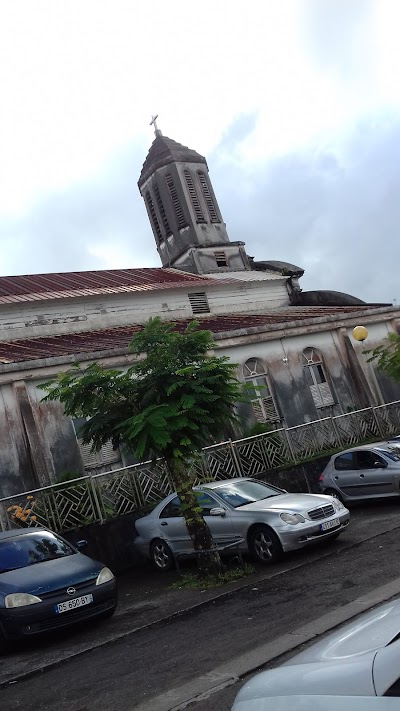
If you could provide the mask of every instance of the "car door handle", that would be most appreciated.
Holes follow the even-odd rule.
[[[359,478],[364,478],[365,475],[363,474],[358,475],[361,477]]]
[[[160,525],[163,526],[167,526],[168,524],[168,523],[164,521],[163,523],[162,521]]]
[[[336,476],[334,478],[335,480],[339,480],[337,479],[340,477]]]

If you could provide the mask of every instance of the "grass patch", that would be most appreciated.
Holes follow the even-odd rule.
[[[187,573],[181,574],[180,578],[170,586],[174,589],[210,589],[217,588],[245,577],[249,576],[255,572],[255,568],[251,565],[247,563],[243,563],[243,564],[223,569],[218,576],[213,576],[201,577],[196,573]]]

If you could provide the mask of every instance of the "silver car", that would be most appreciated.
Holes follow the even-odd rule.
[[[338,499],[318,494],[290,494],[272,485],[250,478],[238,478],[210,483],[195,487],[196,498],[216,544],[221,548],[229,543],[240,540],[239,551],[250,552],[260,563],[270,563],[279,558],[282,553],[298,549],[313,543],[338,536],[349,523],[349,512]],[[157,568],[165,571],[173,566],[177,556],[184,554],[193,555],[193,548],[184,519],[181,514],[179,499],[176,494],[171,494],[155,507],[151,513],[135,522],[137,534],[134,543],[136,550],[152,561]]]
[[[337,497],[345,503],[360,500],[400,496],[400,441],[393,440],[374,444],[355,447],[332,456],[319,479],[320,489],[322,493]]]
[[[289,709],[303,708],[295,704],[298,698],[323,696],[337,698],[337,708],[342,709],[339,696],[366,697],[397,697],[397,703],[400,707],[400,600],[394,600],[359,616],[336,631],[292,658],[282,666],[256,675],[243,686],[236,698],[232,711],[264,711],[280,708],[275,699],[292,697],[292,703],[281,707]],[[320,708],[312,703],[309,698],[309,708]],[[371,707],[365,703],[366,709]]]

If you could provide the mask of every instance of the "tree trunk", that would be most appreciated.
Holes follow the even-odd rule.
[[[217,576],[223,568],[219,553],[216,549],[210,530],[202,515],[193,490],[191,478],[188,474],[186,465],[179,460],[173,459],[167,462],[173,481],[175,488],[180,500],[182,513],[191,539],[193,543],[194,549],[198,553],[197,557],[199,573],[202,577],[209,575]]]

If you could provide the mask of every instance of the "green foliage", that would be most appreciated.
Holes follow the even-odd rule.
[[[184,588],[195,589],[212,589],[241,579],[255,573],[255,568],[251,565],[247,563],[243,563],[232,567],[223,569],[216,575],[203,576],[191,573],[182,574],[178,580],[170,586],[174,589],[180,589]]]
[[[174,331],[174,324],[164,324],[158,317],[148,321],[141,332],[135,335],[130,345],[130,350],[144,356],[125,372],[104,369],[97,362],[84,369],[78,366],[41,386],[48,393],[44,399],[62,401],[66,415],[89,418],[82,428],[80,435],[85,443],[92,443],[93,450],[97,450],[111,438],[115,446],[125,445],[141,461],[163,456],[169,461],[186,459],[222,432],[224,428],[235,419],[233,407],[242,394],[242,388],[234,376],[235,366],[227,358],[211,355],[214,345],[211,332],[200,330],[197,322],[190,323],[183,332]]]
[[[384,372],[394,380],[400,382],[400,335],[394,333],[390,333],[384,344],[379,346],[372,350],[366,351],[367,355],[369,355],[368,362],[375,361],[378,368]]]

